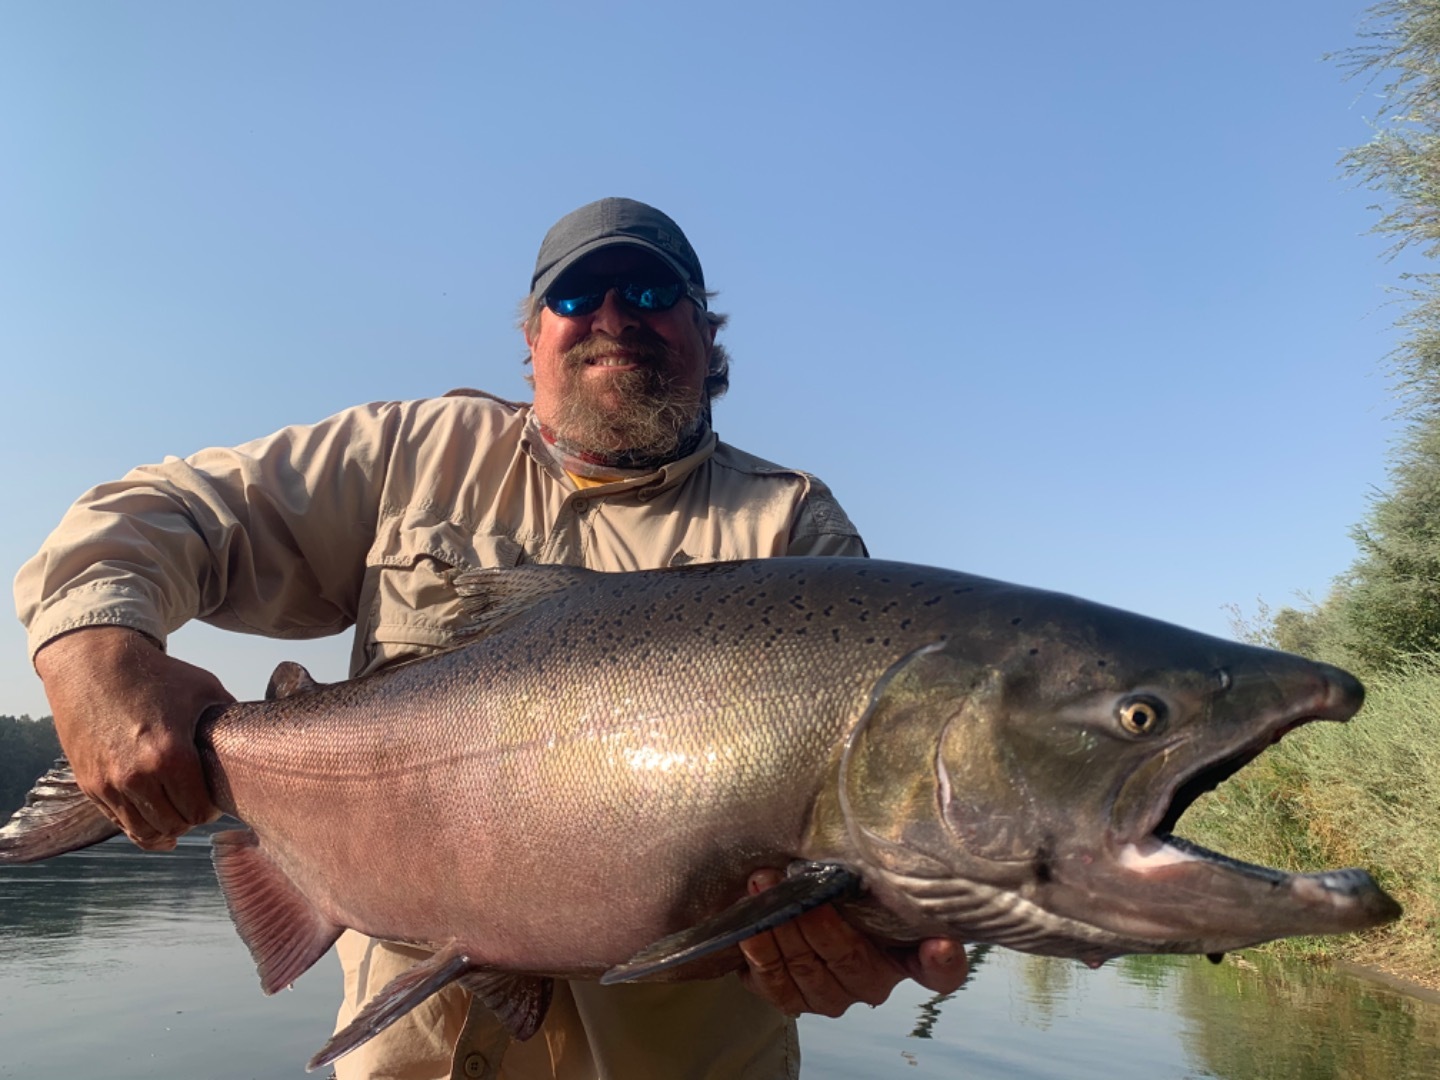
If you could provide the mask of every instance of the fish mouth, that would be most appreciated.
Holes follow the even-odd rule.
[[[1364,870],[1348,869],[1307,873],[1293,873],[1233,858],[1174,834],[1181,817],[1201,796],[1213,790],[1296,729],[1316,721],[1346,722],[1362,705],[1364,692],[1358,681],[1340,669],[1317,664],[1322,676],[1321,685],[1300,704],[1289,707],[1268,723],[1261,723],[1257,736],[1181,774],[1147,830],[1136,840],[1120,843],[1116,860],[1122,868],[1156,883],[1179,882],[1199,874],[1228,878],[1237,885],[1247,881],[1269,893],[1287,893],[1295,902],[1310,908],[1327,907],[1349,911],[1359,924],[1374,925],[1395,918],[1401,911]]]
[[[1240,771],[1286,734],[1317,718],[1308,717],[1294,721],[1223,758],[1209,762],[1192,771],[1178,782],[1161,814],[1137,840],[1123,841],[1118,845],[1117,860],[1124,869],[1143,875],[1162,875],[1175,872],[1170,869],[1188,863],[1203,862],[1277,885],[1293,876],[1278,869],[1250,863],[1210,850],[1195,842],[1176,835],[1175,830],[1183,814],[1200,798]]]
[[[1224,758],[1201,766],[1182,779],[1171,795],[1168,807],[1150,830],[1151,834],[1163,840],[1171,837],[1181,816],[1202,796],[1214,790],[1257,758],[1267,749],[1301,726],[1323,719],[1338,720],[1343,718],[1312,715],[1288,721],[1272,732],[1262,735],[1252,743]]]

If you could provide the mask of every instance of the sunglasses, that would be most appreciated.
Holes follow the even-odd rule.
[[[659,312],[671,309],[684,297],[689,297],[705,311],[706,303],[704,292],[692,284],[672,279],[661,281],[636,277],[588,277],[559,283],[545,294],[544,303],[554,313],[563,317],[580,317],[598,310],[610,290],[614,289],[620,301],[630,307],[643,312]]]

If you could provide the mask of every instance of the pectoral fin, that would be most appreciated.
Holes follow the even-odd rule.
[[[638,953],[626,962],[607,971],[599,980],[604,985],[644,979],[723,950],[794,919],[811,909],[852,894],[860,887],[861,879],[852,870],[836,864],[802,863],[793,867],[784,882],[758,895],[746,898],[700,924],[662,939]]]
[[[335,1034],[307,1064],[307,1071],[326,1066],[364,1043],[404,1016],[426,999],[473,968],[473,960],[456,946],[452,944],[393,979],[362,1008],[345,1028]]]
[[[335,1034],[307,1064],[307,1071],[326,1066],[368,1041],[452,982],[457,982],[493,1011],[515,1038],[523,1041],[533,1035],[542,1022],[549,1005],[553,986],[552,979],[490,971],[454,942],[390,981],[362,1008],[345,1028]]]

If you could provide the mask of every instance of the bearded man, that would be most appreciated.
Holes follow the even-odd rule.
[[[187,829],[215,817],[192,736],[204,709],[234,699],[213,675],[165,653],[166,637],[189,619],[281,637],[316,637],[355,627],[351,677],[449,647],[460,611],[448,579],[453,570],[537,562],[621,572],[719,560],[792,555],[866,555],[862,541],[826,487],[812,476],[763,461],[718,441],[709,405],[728,388],[729,356],[714,339],[725,318],[710,312],[701,263],[681,229],[661,211],[633,200],[609,198],[582,207],[558,221],[543,241],[522,316],[535,403],[515,404],[469,390],[425,400],[364,405],[233,448],[215,448],[135,470],[82,496],[16,579],[16,601],[62,742],[80,785],[142,849],[165,850]],[[431,1080],[435,1078],[795,1077],[800,1063],[793,1016],[806,1010],[836,1016],[858,1000],[878,1005],[906,975],[937,991],[953,991],[966,975],[960,945],[937,939],[905,952],[879,949],[826,906],[744,944],[747,972],[706,982],[609,986],[560,982],[538,1036],[514,1045],[494,1016],[453,984],[336,1064],[339,1079]],[[345,933],[337,945],[346,981],[341,1027],[385,984],[426,955],[422,950]],[[749,883],[756,892],[778,881],[778,871],[764,871]]]

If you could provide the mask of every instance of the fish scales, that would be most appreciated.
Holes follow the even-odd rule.
[[[309,695],[226,710],[207,730],[217,791],[228,792],[224,807],[267,838],[266,849],[306,891],[338,896],[335,920],[379,937],[432,940],[483,901],[486,926],[504,927],[502,940],[468,938],[489,958],[558,972],[601,971],[608,962],[581,969],[573,961],[598,934],[617,941],[621,959],[650,941],[658,917],[668,925],[737,895],[748,874],[794,846],[844,728],[863,710],[868,689],[887,667],[936,628],[867,595],[868,574],[825,603],[806,603],[804,573],[776,574],[759,562],[743,573],[612,581],[603,579],[556,598],[524,621],[453,653],[398,669],[386,680],[337,685]],[[628,927],[615,925],[614,913],[556,921],[536,908],[534,896],[564,892],[578,912],[604,912],[615,894],[611,862],[623,863],[646,887]],[[415,880],[434,877],[444,867],[420,924],[402,901]],[[607,865],[577,858],[599,840],[606,846]],[[814,636],[836,646],[817,653],[807,645]],[[429,713],[444,719],[423,726],[413,719]],[[375,837],[397,838],[379,850]]]

